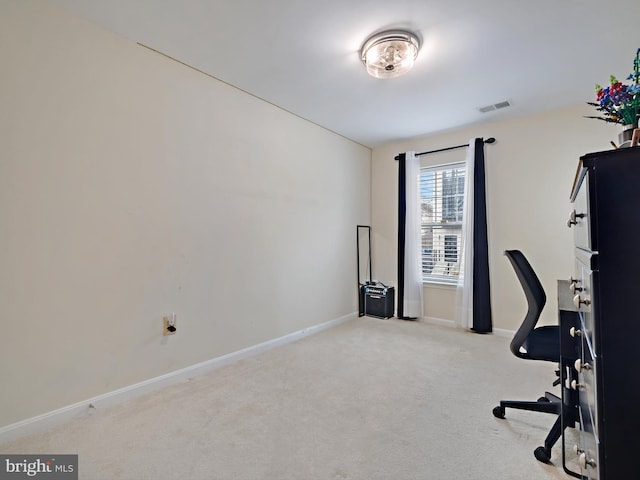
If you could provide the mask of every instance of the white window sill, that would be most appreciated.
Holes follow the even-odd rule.
[[[423,281],[423,287],[427,287],[431,288],[442,289],[448,290],[457,288],[457,284],[453,284],[449,283],[433,281]]]

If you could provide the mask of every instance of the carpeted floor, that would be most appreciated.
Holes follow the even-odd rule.
[[[507,338],[469,333],[461,330],[424,323],[364,317],[173,386],[104,410],[97,408],[93,413],[41,433],[0,446],[0,453],[78,453],[81,480],[175,480],[316,480],[455,480],[568,479],[561,466],[559,445],[554,450],[554,465],[543,465],[533,457],[533,449],[541,444],[555,417],[539,413],[508,411],[506,420],[495,419],[491,411],[500,399],[535,399],[552,387],[554,364],[520,360],[510,355]]]

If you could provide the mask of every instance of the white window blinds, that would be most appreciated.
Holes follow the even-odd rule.
[[[465,166],[464,162],[434,167],[426,167],[421,169],[420,180],[422,256],[422,272],[424,281],[456,284],[459,273],[460,264],[462,219],[464,199]]]

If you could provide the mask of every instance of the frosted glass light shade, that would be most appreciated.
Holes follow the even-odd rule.
[[[395,30],[379,33],[369,38],[364,44],[361,50],[361,58],[366,67],[368,73],[374,77],[379,78],[392,78],[402,75],[407,72],[412,68],[420,47],[420,43],[416,35],[409,32]]]

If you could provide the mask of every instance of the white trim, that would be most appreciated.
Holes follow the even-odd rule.
[[[457,328],[458,326],[455,321],[451,320],[425,316],[421,319],[426,323],[454,328]],[[511,338],[515,335],[515,331],[511,330],[503,329],[499,329],[493,328],[492,333],[497,336],[502,337]]]
[[[355,312],[336,319],[316,325],[234,352],[196,364],[113,391],[21,421],[0,428],[0,444],[31,434],[39,432],[85,414],[89,414],[95,408],[112,406],[164,387],[179,383],[195,376],[209,372],[218,368],[261,353],[333,327],[357,318],[357,313]]]
[[[515,331],[511,330],[503,329],[499,329],[493,328],[493,332],[496,336],[512,338],[515,334]]]
[[[427,288],[447,290],[454,290],[458,287],[456,283],[450,283],[433,281],[429,280],[430,281],[423,281],[423,288]]]
[[[444,319],[433,317],[425,316],[421,318],[423,322],[442,326],[451,327],[456,327],[455,321],[451,320]]]

